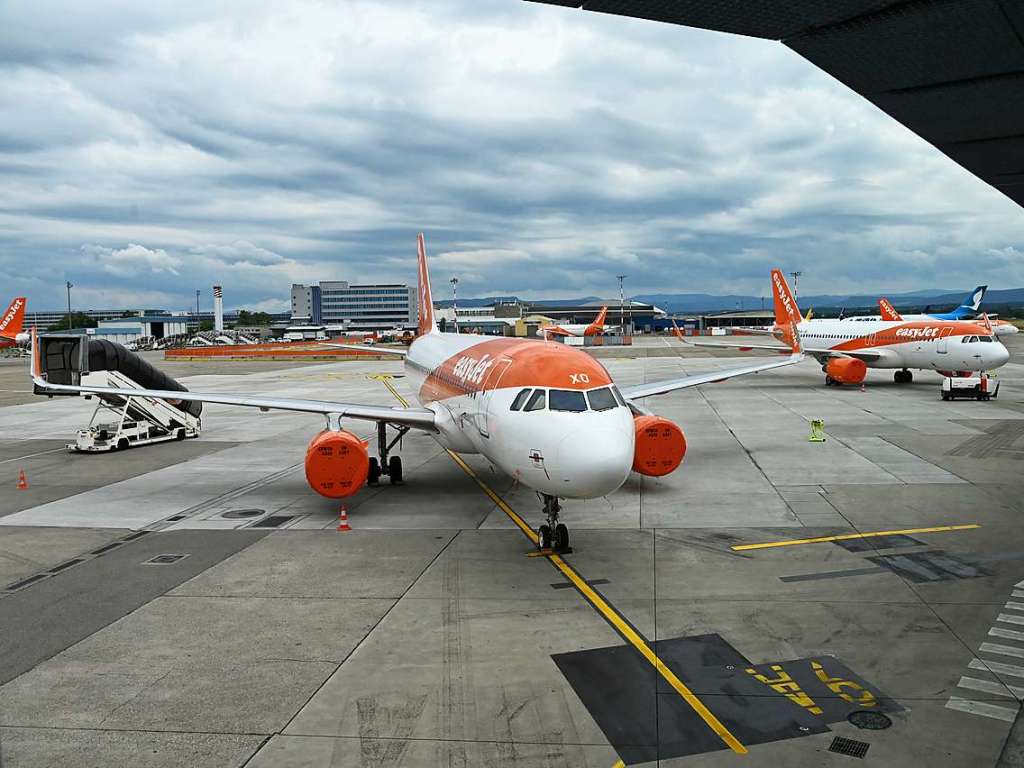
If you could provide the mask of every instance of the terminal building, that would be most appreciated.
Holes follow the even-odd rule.
[[[378,331],[415,326],[418,322],[417,298],[416,289],[404,284],[352,284],[346,281],[322,281],[317,285],[293,284],[291,291],[292,325],[323,326],[330,330],[349,331]]]

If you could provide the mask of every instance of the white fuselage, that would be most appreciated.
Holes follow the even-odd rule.
[[[879,354],[878,360],[865,359],[867,366],[872,368],[980,371],[998,368],[1007,362],[1009,354],[1005,347],[986,329],[971,321],[945,321],[932,319],[912,320],[905,318],[900,321],[887,321],[871,319],[813,320],[800,323],[799,328],[802,341],[808,349],[827,349],[838,352],[874,351]]]
[[[621,486],[631,471],[634,453],[634,426],[632,412],[624,403],[603,366],[587,354],[554,342],[433,333],[418,337],[410,347],[404,363],[411,388],[420,403],[438,413],[438,442],[453,451],[482,454],[494,465],[528,487],[547,494],[564,498],[591,498],[606,495]],[[613,407],[594,411],[589,393],[609,389],[614,395]],[[539,390],[543,391],[544,407],[527,410],[526,403]],[[582,394],[583,410],[564,410],[554,399],[569,399],[578,405],[580,398]],[[526,389],[531,393],[513,410],[513,402]]]

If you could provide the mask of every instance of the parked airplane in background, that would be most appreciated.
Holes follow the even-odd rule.
[[[603,306],[598,315],[592,323],[588,324],[571,324],[542,326],[539,330],[545,340],[549,340],[553,336],[592,336],[600,334],[604,329],[605,320],[607,315],[607,306]]]
[[[405,370],[420,407],[400,408],[320,400],[56,384],[46,382],[34,330],[32,336],[32,375],[39,392],[74,392],[201,402],[315,413],[326,417],[326,429],[314,437],[307,449],[305,464],[307,482],[322,496],[340,499],[356,493],[366,481],[376,482],[382,474],[401,481],[401,458],[388,452],[410,428],[429,433],[447,450],[484,455],[492,464],[542,496],[546,523],[538,528],[540,548],[565,551],[569,544],[567,527],[559,522],[560,499],[604,497],[620,487],[632,471],[656,477],[673,472],[683,460],[687,444],[680,427],[639,405],[643,398],[790,365],[803,359],[798,335],[790,328],[791,349],[788,359],[619,388],[599,361],[583,351],[554,342],[441,333],[435,323],[423,236],[418,237],[419,291],[419,335],[407,350],[378,348],[403,357]],[[368,457],[367,443],[341,426],[343,417],[376,422],[379,459]],[[781,328],[790,321],[776,298],[776,317]],[[399,433],[389,444],[388,424]]]
[[[5,312],[0,317],[0,348],[4,348],[29,344],[29,335],[23,331],[25,311],[27,301],[25,297],[17,297],[11,303]]]
[[[802,321],[798,308],[780,270],[771,271],[772,288],[776,303],[783,301],[788,313],[786,322],[777,322],[772,334],[788,344],[792,343],[792,328],[795,323],[805,352],[819,361],[826,376],[826,385],[859,384],[864,380],[868,368],[896,369],[894,379],[898,384],[912,381],[911,369],[935,370],[947,376],[958,372],[983,371],[1003,366],[1009,358],[1009,352],[995,337],[990,325],[971,321],[926,319],[915,321],[892,321],[852,319]],[[696,346],[787,351],[776,345],[734,344],[689,341]],[[676,333],[682,341],[687,341],[680,333]]]
[[[939,315],[915,314],[901,315],[886,298],[879,298],[879,304],[880,312],[879,319],[889,321],[926,320],[940,317]],[[996,336],[1018,334],[1018,328],[1007,320],[989,319]],[[961,310],[965,310],[969,306],[966,302],[959,307],[946,315],[962,314]],[[971,296],[976,296],[979,292],[983,296],[987,286],[980,286]],[[968,319],[968,317],[958,318],[949,317],[948,319]],[[981,298],[979,297],[976,302],[980,305]]]

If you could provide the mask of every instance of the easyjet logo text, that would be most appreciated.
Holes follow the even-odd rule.
[[[932,338],[938,336],[941,331],[939,327],[928,327],[926,328],[900,328],[895,333],[896,337],[915,338]]]
[[[23,303],[22,299],[17,299],[12,304],[2,321],[0,321],[0,330],[4,329],[8,326],[20,309]]]
[[[778,272],[774,273],[773,277],[775,284],[776,292],[785,307],[787,315],[791,318],[794,318],[795,312],[792,302]]]
[[[483,379],[489,369],[494,363],[486,353],[482,358],[478,359],[470,357],[462,357],[456,364],[453,372],[455,377],[464,384],[479,384]]]

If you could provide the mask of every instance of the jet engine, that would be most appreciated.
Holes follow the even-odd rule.
[[[336,499],[351,496],[361,489],[366,482],[369,469],[369,462],[366,444],[353,434],[345,431],[333,431],[327,430],[316,435],[308,446],[305,461],[305,472],[308,483],[313,490],[326,497]]]
[[[866,378],[867,366],[862,360],[855,358],[833,358],[828,360],[824,370],[827,376],[838,383],[855,385],[860,383]]]
[[[686,450],[686,440],[680,427],[671,421],[662,417],[647,415],[634,417],[635,439],[634,458],[632,467],[633,471],[648,476],[660,477],[672,472],[682,463]]]

